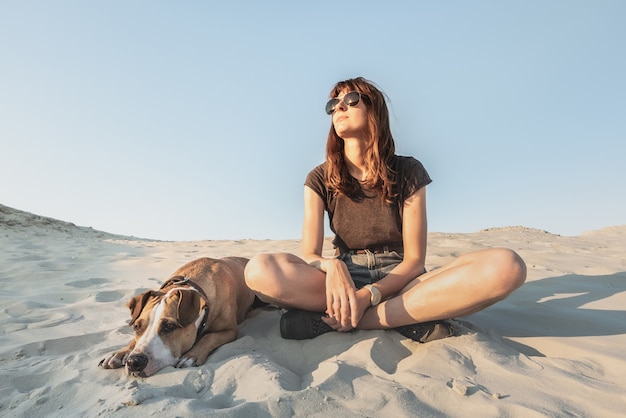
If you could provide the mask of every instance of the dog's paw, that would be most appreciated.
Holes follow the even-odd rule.
[[[99,362],[98,366],[107,369],[112,369],[119,368],[124,366],[126,362],[127,354],[126,352],[113,352],[108,355],[103,359]]]
[[[181,357],[175,366],[177,368],[185,368],[190,367],[197,366],[197,362],[195,358],[186,355]]]
[[[188,367],[201,366],[206,362],[209,352],[205,349],[196,345],[182,356],[181,357],[176,365],[177,368],[184,368]]]

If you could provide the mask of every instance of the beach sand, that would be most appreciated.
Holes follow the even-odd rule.
[[[626,226],[611,227],[569,238],[523,227],[497,228],[469,234],[429,233],[427,269],[435,269],[462,253],[493,246],[506,246],[519,252],[528,265],[528,282],[507,299],[479,313],[454,321],[460,336],[424,344],[413,343],[394,331],[364,331],[326,334],[309,341],[282,340],[279,333],[280,310],[268,308],[254,310],[240,327],[238,339],[216,350],[203,366],[184,369],[168,367],[146,379],[125,376],[124,370],[105,370],[96,366],[107,353],[125,346],[131,337],[126,301],[137,293],[157,287],[179,266],[197,257],[250,256],[265,252],[299,252],[299,241],[252,240],[228,241],[165,242],[114,235],[0,206],[0,416],[19,417],[259,416],[288,417],[292,416],[479,417],[541,417],[545,416],[622,417],[626,410]]]

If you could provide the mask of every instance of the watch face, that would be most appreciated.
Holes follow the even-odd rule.
[[[372,306],[376,305],[380,303],[381,297],[380,291],[371,285],[367,287],[371,294],[371,302]]]

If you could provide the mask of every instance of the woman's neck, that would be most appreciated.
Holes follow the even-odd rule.
[[[364,181],[366,179],[368,172],[368,168],[365,161],[366,145],[364,140],[354,139],[344,140],[344,152],[346,164],[349,172],[353,177],[360,181]]]

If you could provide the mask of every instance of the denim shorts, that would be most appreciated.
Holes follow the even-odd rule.
[[[388,251],[375,253],[366,249],[364,254],[343,253],[336,257],[346,264],[354,282],[356,287],[359,289],[368,284],[374,283],[383,278],[397,266],[403,259],[403,254],[395,251]]]

